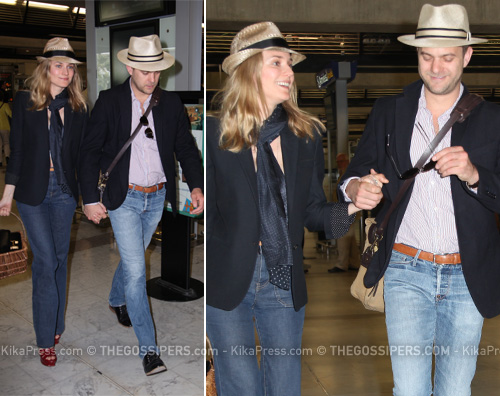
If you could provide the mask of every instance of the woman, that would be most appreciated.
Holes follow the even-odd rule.
[[[348,229],[358,209],[352,204],[327,203],[323,190],[324,165],[322,139],[318,131],[324,129],[319,121],[298,109],[292,66],[303,60],[304,56],[290,49],[277,27],[271,21],[248,26],[236,35],[231,46],[231,54],[221,65],[229,77],[217,98],[221,107],[218,118],[207,118],[207,240],[206,263],[207,306],[206,311],[207,334],[214,350],[216,381],[219,396],[234,395],[299,395],[301,366],[300,355],[301,340],[307,296],[302,261],[303,227],[325,232],[328,239],[341,237]],[[260,370],[256,353],[254,323],[260,342]]]
[[[0,216],[10,215],[13,197],[25,226],[33,255],[32,270],[33,293],[32,297],[34,325],[41,363],[46,366],[55,366],[57,358],[54,348],[64,330],[64,314],[66,302],[67,264],[72,219],[79,196],[76,175],[80,145],[88,118],[87,107],[82,92],[81,80],[77,70],[77,61],[68,40],[64,38],[53,38],[47,42],[42,57],[37,57],[39,64],[27,82],[30,92],[17,92],[14,103],[11,131],[11,157],[6,171],[5,188],[0,205]]]

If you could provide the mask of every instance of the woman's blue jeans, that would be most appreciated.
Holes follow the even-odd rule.
[[[384,292],[387,327],[394,380],[394,396],[467,396],[471,394],[471,382],[475,374],[478,346],[480,342],[483,320],[471,297],[464,278],[461,265],[441,265],[416,258],[393,251],[388,268],[385,273]],[[432,387],[431,375],[433,354],[435,358],[434,391]]]
[[[164,207],[166,188],[152,193],[146,193],[129,189],[125,200],[120,207],[115,210],[108,210],[114,234],[118,247],[121,259],[115,272],[109,297],[109,304],[114,307],[126,304],[128,313],[139,342],[139,355],[141,360],[149,350],[158,352],[155,339],[155,332],[146,290],[146,276],[145,257],[144,253],[148,246],[162,216]]]
[[[258,255],[254,275],[248,291],[243,301],[233,311],[226,311],[206,305],[206,317],[207,335],[214,351],[215,374],[218,396],[297,396],[301,394],[301,356],[300,352],[305,310],[303,306],[298,312],[294,311],[291,291],[285,291],[269,283],[269,275],[262,255]],[[255,328],[259,339],[259,347],[256,347]],[[257,360],[257,353],[260,353],[260,369]]]
[[[29,205],[17,202],[17,207],[26,229],[29,242],[33,254],[32,271],[32,278],[33,292],[32,296],[33,320],[38,348],[48,348],[54,346],[54,338],[56,334],[61,335],[65,328],[64,317],[66,301],[67,264],[72,221],[76,206],[75,198],[62,192],[58,184],[54,172],[50,172],[49,183],[47,193],[42,203],[36,206]]]

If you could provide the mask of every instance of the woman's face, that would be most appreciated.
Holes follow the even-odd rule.
[[[49,70],[51,86],[51,90],[53,89],[58,93],[69,86],[74,76],[75,70],[75,65],[71,63],[60,62],[56,61],[52,61],[50,64]]]
[[[291,54],[286,52],[269,50],[262,51],[263,61],[260,78],[264,96],[266,101],[269,112],[270,115],[276,106],[290,99],[290,91],[292,84],[294,81],[294,74],[292,68],[292,63]]]

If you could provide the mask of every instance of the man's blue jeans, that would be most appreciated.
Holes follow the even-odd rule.
[[[26,229],[29,242],[33,254],[32,271],[32,280],[33,290],[32,297],[33,319],[38,348],[48,348],[54,346],[54,338],[56,334],[61,335],[65,328],[64,317],[66,302],[67,262],[73,216],[76,208],[75,198],[62,192],[58,184],[54,172],[50,172],[48,189],[44,199],[40,205],[33,206],[17,202],[17,207]]]
[[[262,255],[258,255],[254,276],[244,300],[232,311],[226,311],[206,305],[207,335],[214,351],[215,374],[218,396],[297,396],[301,394],[301,357],[300,352],[305,310],[303,306],[298,312],[294,311],[291,291],[282,290],[268,282],[269,275]],[[260,370],[258,364],[254,325],[258,334],[260,346]]]
[[[114,307],[126,304],[127,308],[134,330],[139,342],[139,355],[141,360],[149,350],[158,352],[155,339],[155,332],[146,290],[146,278],[145,257],[144,253],[150,242],[153,234],[162,216],[164,205],[166,188],[152,193],[146,193],[129,189],[125,201],[117,210],[109,210],[109,215],[120,255],[121,260],[116,269],[109,298],[110,305]]]
[[[477,355],[477,348],[480,342],[483,320],[470,295],[463,274],[461,265],[441,265],[416,258],[393,251],[388,268],[385,273],[384,292],[387,327],[394,380],[394,396],[463,396],[471,394],[471,382],[475,374]],[[435,358],[434,391],[432,389],[431,375],[433,353]]]

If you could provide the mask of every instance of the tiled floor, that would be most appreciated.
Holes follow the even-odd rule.
[[[311,353],[303,356],[302,367],[302,396],[392,396],[392,376],[390,358],[387,354],[378,352],[378,347],[385,347],[387,343],[384,315],[364,309],[361,304],[350,295],[349,288],[356,275],[356,270],[338,274],[327,273],[327,269],[332,267],[338,257],[331,252],[329,256],[316,249],[316,235],[307,233],[305,245],[305,257],[315,257],[305,261],[310,267],[306,276],[308,289],[309,302],[306,308],[306,315],[303,342],[304,353]],[[480,349],[476,374],[472,384],[472,395],[483,396],[498,395],[500,386],[500,317],[485,321]],[[374,346],[377,350],[371,353]]]
[[[163,348],[162,357],[169,371],[149,378],[145,376],[140,358],[133,355],[137,340],[133,331],[119,325],[114,314],[109,311],[107,299],[114,271],[120,259],[113,241],[110,227],[100,227],[82,220],[77,216],[78,221],[73,225],[69,267],[68,300],[66,314],[66,329],[57,348],[58,360],[54,368],[43,367],[38,358],[32,321],[31,298],[31,271],[0,281],[0,395],[76,395],[80,396],[119,395],[156,395],[199,396],[204,393],[204,357],[195,350],[204,346],[203,323],[204,298],[188,302],[168,302],[150,299],[154,321],[156,326],[158,345]],[[151,245],[147,252],[147,280],[160,275],[160,246]],[[192,277],[203,281],[203,243],[193,249]],[[14,228],[15,218],[0,219],[1,228]],[[4,179],[4,168],[1,169],[0,179]]]

